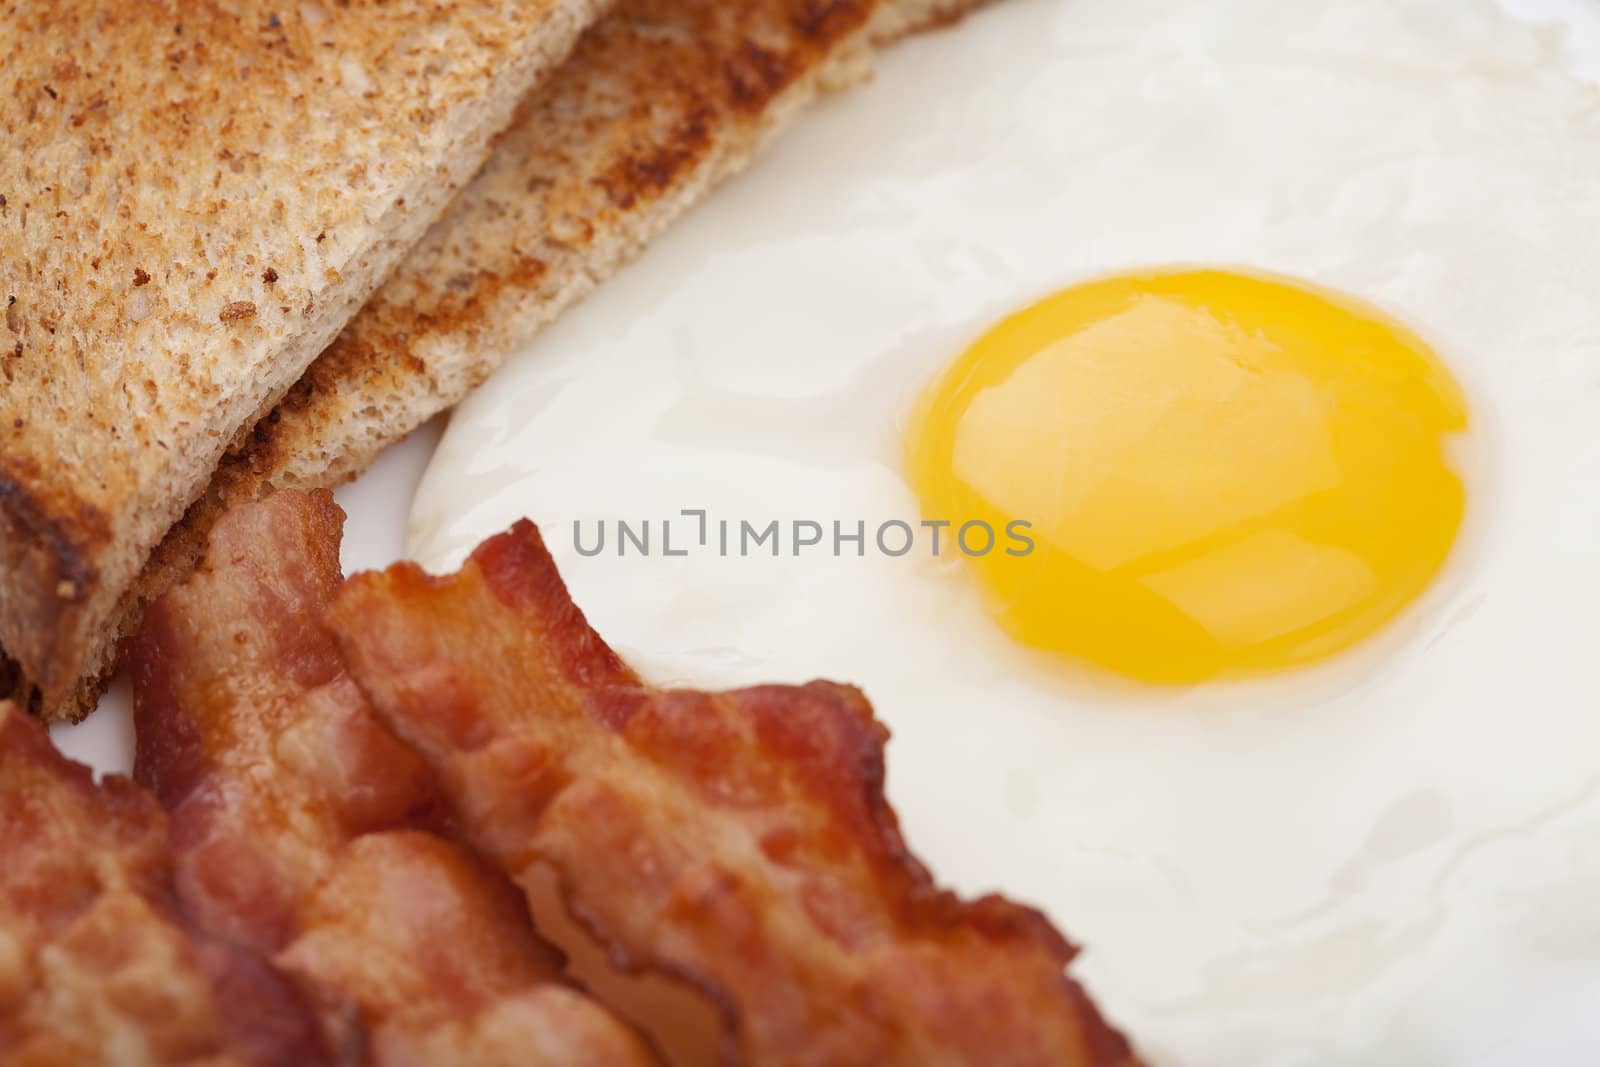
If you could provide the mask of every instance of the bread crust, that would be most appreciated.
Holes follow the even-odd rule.
[[[744,170],[765,145],[822,93],[858,82],[870,73],[872,47],[957,19],[987,0],[627,0],[585,36],[568,65],[525,104],[488,164],[377,294],[223,464],[208,495],[217,509],[275,488],[330,488],[361,474],[381,450],[457,402],[502,364],[511,351],[576,303],[717,185]]]
[[[155,545],[203,489],[231,442],[284,394],[477,168],[527,88],[565,56],[606,0],[370,0],[282,5],[266,0],[14,0],[0,9],[0,78],[10,102],[0,115],[0,299],[6,307],[0,338],[0,638],[33,705],[53,717],[100,667],[125,594]]]
[[[869,72],[872,47],[959,18],[983,0],[623,0],[614,12],[587,31],[569,62],[523,104],[490,161],[384,285],[273,409],[242,437],[124,595],[98,647],[82,659],[77,687],[34,706],[51,719],[77,719],[91,710],[113,667],[116,636],[133,633],[144,608],[189,572],[201,557],[208,528],[227,507],[279,488],[331,488],[359,474],[382,449],[457,401],[502,363],[509,352],[581,298],[720,182],[742,171],[768,141],[823,92],[853,83]]]

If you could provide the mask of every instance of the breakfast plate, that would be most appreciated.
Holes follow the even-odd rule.
[[[885,58],[872,85],[823,104],[752,169],[518,355],[453,414],[415,433],[344,490],[347,572],[411,558],[440,574],[520,516],[539,522],[579,606],[651,683],[714,688],[829,677],[861,686],[891,730],[887,791],[927,863],[964,894],[1003,890],[1043,910],[1087,948],[1074,971],[1153,1065],[1584,1065],[1600,1054],[1600,628],[1590,622],[1600,573],[1600,361],[1591,290],[1600,272],[1591,171],[1600,69],[1600,8],[1580,2],[1287,4],[1258,0],[1202,5],[1009,0]],[[1129,549],[1131,527],[1070,527],[1042,516],[1060,501],[1029,489],[1052,440],[1027,428],[1070,420],[1122,462],[1121,426],[1165,426],[1211,389],[1227,400],[1183,415],[1130,484],[1170,478],[1256,518],[1290,497],[1338,490],[1317,435],[1372,439],[1408,464],[1407,477],[1350,482],[1314,525],[1315,557],[1272,526],[1244,569],[1196,577],[1182,530],[1163,545],[1162,593],[1208,610],[1270,556],[1285,576],[1362,604],[1359,626],[1286,649],[1258,601],[1214,608],[1242,652],[1178,679],[1129,678],[1097,643],[1126,619],[1130,639],[1162,640],[1120,592],[1067,583],[1095,625],[1065,638],[1000,612],[987,562],[1045,527],[1082,562]],[[996,388],[1018,372],[1013,361],[986,383],[985,345],[1020,323],[1060,341],[1071,301],[1110,283],[1143,299],[1149,366],[1061,378],[1046,367],[996,416],[940,393],[974,381]],[[983,551],[929,547],[924,522],[945,515],[943,491],[986,463],[1008,494]],[[1322,316],[1395,346],[1360,382],[1321,379],[1280,330]],[[52,733],[62,750],[106,773],[130,767],[127,691],[115,685],[94,717]],[[1230,322],[1263,346],[1254,378],[1220,380],[1202,365],[1210,314],[1259,300],[1268,310]],[[1345,577],[1363,506],[1405,555],[1395,580]],[[924,447],[943,410],[953,424],[983,417],[1001,458]],[[1131,488],[1097,499],[1096,515],[1142,499]],[[1422,381],[1393,418],[1365,414]],[[1139,407],[1175,380],[1170,409]]]

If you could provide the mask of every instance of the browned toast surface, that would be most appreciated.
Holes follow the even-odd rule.
[[[47,711],[60,705],[98,665],[117,606],[154,545],[200,492],[237,433],[281,397],[476,168],[524,91],[565,53],[602,0],[351,0],[339,3],[17,0],[0,8],[0,139],[0,302],[6,310],[0,337],[0,640]]]
[[[715,184],[745,165],[767,135],[833,79],[845,81],[863,72],[869,24],[894,5],[876,0],[689,0],[625,0],[613,15],[591,30],[549,88],[530,99],[490,162],[401,267],[220,471],[214,491],[228,497],[254,494],[266,483],[310,488],[343,481],[364,469],[378,450],[460,399],[502,362],[508,351],[572,304]]]
[[[199,557],[208,527],[227,506],[276,487],[327,488],[357,475],[385,447],[457,401],[504,361],[509,352],[582,297],[719,182],[740,171],[774,134],[825,89],[855,80],[869,68],[870,47],[957,17],[984,0],[625,0],[585,34],[570,60],[526,101],[489,162],[381,288],[264,419],[226,456],[204,494],[165,539],[118,609],[124,630]],[[111,663],[109,642],[72,693],[44,703],[51,718],[77,717],[91,708]]]

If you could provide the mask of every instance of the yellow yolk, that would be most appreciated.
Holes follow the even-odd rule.
[[[1148,682],[1176,683],[1297,666],[1337,652],[1373,633],[1423,590],[1444,562],[1461,522],[1465,494],[1444,453],[1445,438],[1467,426],[1464,398],[1448,372],[1419,338],[1368,305],[1286,280],[1206,269],[1121,275],[1070,288],[1002,321],[953,364],[925,393],[908,436],[909,477],[927,519],[986,523],[999,534],[994,549],[970,557],[994,615],[1012,638]],[[1034,547],[1029,551],[1003,533],[1013,522]]]

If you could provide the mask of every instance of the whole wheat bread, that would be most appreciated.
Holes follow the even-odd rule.
[[[605,0],[358,0],[283,4],[267,0],[17,0],[0,10],[0,69],[8,102],[0,114],[0,298],[5,304],[5,331],[0,333],[0,641],[16,663],[11,681],[50,716],[71,705],[84,677],[101,671],[131,584],[158,542],[203,490],[227,448],[294,383],[481,164],[527,90],[563,57]]]
[[[569,63],[529,99],[490,162],[291,392],[229,457],[210,493],[221,503],[254,496],[271,487],[324,488],[360,474],[382,449],[464,397],[521,344],[594,288],[717,184],[744,169],[765,143],[822,92],[856,81],[870,71],[870,47],[952,18],[983,0],[622,0],[615,12],[587,33]]]
[[[589,29],[568,63],[528,99],[486,167],[289,393],[224,460],[207,491],[169,534],[118,609],[122,632],[131,632],[146,605],[194,566],[212,521],[228,506],[278,487],[328,488],[359,474],[382,449],[460,399],[499,365],[510,351],[586,294],[714,186],[741,170],[771,137],[824,90],[853,82],[869,70],[871,46],[956,18],[981,0],[622,0],[613,14]],[[49,718],[77,718],[92,708],[111,666],[114,630],[108,628],[98,658],[87,665],[75,692],[46,699],[41,708]]]

